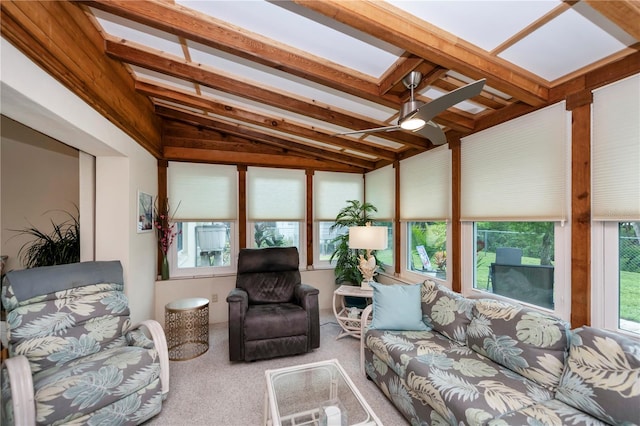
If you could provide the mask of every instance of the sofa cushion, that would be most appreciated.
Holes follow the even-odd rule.
[[[525,308],[519,305],[492,299],[477,299],[473,309],[473,318],[467,330],[467,343],[469,347],[498,363],[552,390],[558,385],[568,349],[568,336],[569,325],[566,321],[533,309]]]
[[[500,415],[521,409],[537,402],[551,399],[553,394],[532,381],[501,366],[467,347],[462,346],[437,353],[429,353],[417,356],[410,360],[406,368],[405,382],[410,389],[418,395],[422,402],[428,404],[451,424],[480,425]]]
[[[463,344],[466,344],[466,330],[471,320],[472,316],[473,301],[464,297],[461,295],[452,291],[445,287],[430,280],[426,280],[422,286],[422,311],[424,316],[423,321],[430,327],[451,339]]]
[[[593,417],[570,406],[556,399],[537,403],[526,408],[503,415],[498,418],[490,420],[486,425],[491,426],[530,425],[560,425],[583,426],[607,426],[607,423],[601,422]]]
[[[604,330],[587,327],[574,330],[571,339],[571,344],[566,368],[562,376],[557,392],[556,398],[607,423],[616,424],[640,424],[640,343],[624,336]]]
[[[371,285],[373,289],[373,319],[369,327],[373,329],[394,330],[406,330],[411,331],[428,330],[428,328],[422,320],[421,301],[421,285],[405,285],[401,284],[387,285],[373,282]]]
[[[460,345],[436,333],[429,331],[396,331],[368,329],[364,336],[365,344],[377,357],[383,363],[376,363],[373,367],[378,374],[385,375],[390,367],[400,378],[405,376],[406,365],[410,359],[416,356],[431,353],[441,353],[454,347],[459,347]]]

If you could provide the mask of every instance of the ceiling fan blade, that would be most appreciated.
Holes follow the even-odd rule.
[[[332,134],[332,136],[339,136],[356,134],[363,133],[388,132],[387,131],[401,130],[400,126],[396,125],[392,126],[390,126],[375,128],[360,130],[358,130],[343,132]]]
[[[425,125],[421,128],[414,131],[416,133],[430,140],[432,144],[436,146],[445,144],[447,141],[446,136],[444,132],[440,126],[432,121],[430,121]]]
[[[420,118],[426,122],[429,122],[441,112],[463,101],[478,95],[480,94],[486,82],[486,79],[482,79],[454,90],[447,94],[433,100],[417,108],[406,116],[405,120],[413,117]]]

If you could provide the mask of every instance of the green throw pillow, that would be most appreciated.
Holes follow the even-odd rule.
[[[400,284],[388,285],[373,282],[370,284],[373,288],[373,319],[369,329],[390,330],[406,330],[410,331],[425,330],[430,330],[422,320],[421,299],[421,284],[413,285],[404,285]]]

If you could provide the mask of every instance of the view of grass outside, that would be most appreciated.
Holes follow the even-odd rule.
[[[640,323],[640,222],[623,222],[619,224],[619,317],[621,320],[632,321],[636,323]],[[626,327],[625,324],[620,324],[620,328],[627,329],[632,327]]]

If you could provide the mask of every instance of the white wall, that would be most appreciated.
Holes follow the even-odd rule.
[[[117,259],[122,262],[125,276],[125,290],[130,299],[131,316],[133,322],[153,317],[156,245],[154,233],[137,234],[137,191],[141,190],[155,196],[157,192],[157,163],[155,158],[128,136],[37,66],[2,37],[1,43],[1,94],[0,113],[95,157],[95,260]],[[91,195],[84,181],[80,183],[82,204]]]
[[[58,224],[72,219],[65,211],[76,217],[79,197],[78,173],[79,173],[78,150],[67,146],[2,115],[1,120],[1,149],[2,153],[1,194],[3,210],[1,223],[2,233],[1,254],[9,256],[6,266],[7,270],[24,268],[18,257],[19,250],[26,243],[33,240],[33,237],[22,234],[16,230],[34,227],[49,234],[53,229],[52,222]]]

